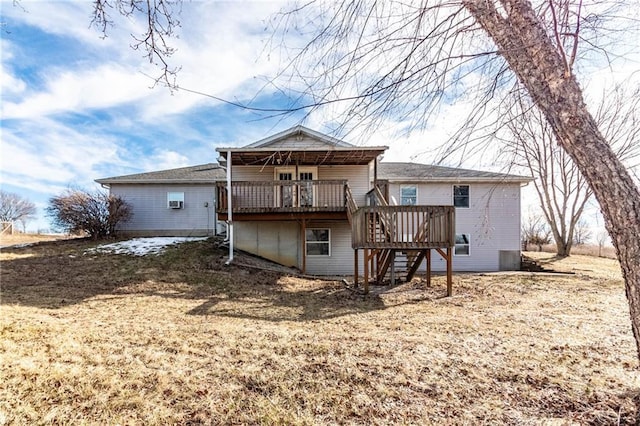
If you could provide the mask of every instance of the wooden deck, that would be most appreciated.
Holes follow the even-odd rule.
[[[289,214],[304,213],[330,213],[342,212],[346,214],[346,201],[347,181],[339,180],[314,180],[312,181],[238,181],[232,182],[231,193],[231,204],[233,214],[256,214],[262,214],[285,213]],[[228,211],[229,196],[225,182],[217,182],[217,212],[222,215],[226,215]]]
[[[455,210],[453,206],[368,206],[358,209],[352,216],[352,248],[357,249],[367,248],[372,249],[414,249],[452,247],[455,241]]]
[[[373,277],[375,283],[381,283],[390,272],[390,280],[393,284],[397,279],[396,268],[396,256],[400,254],[404,257],[404,279],[410,281],[417,272],[422,262],[426,261],[427,282],[430,286],[431,278],[431,253],[433,249],[446,260],[447,268],[447,296],[452,295],[452,258],[455,241],[455,208],[451,206],[428,206],[424,205],[402,206],[388,206],[386,196],[377,184],[367,195],[368,206],[355,209],[350,208],[349,217],[352,227],[352,247],[354,251],[354,283],[358,284],[358,250],[363,249],[364,275],[364,291],[368,293],[369,277]]]
[[[426,260],[427,278],[430,283],[432,249],[447,261],[447,294],[451,295],[452,256],[455,243],[455,208],[451,206],[437,206],[415,205],[391,206],[387,204],[388,184],[376,185],[366,196],[368,206],[359,207],[354,200],[347,181],[341,180],[319,180],[299,181],[235,181],[231,183],[231,197],[224,181],[217,184],[217,201],[216,210],[221,220],[228,220],[230,202],[234,221],[299,220],[304,231],[307,220],[348,220],[351,225],[352,247],[354,251],[354,283],[358,284],[358,251],[363,249],[364,275],[364,290],[368,292],[369,276],[376,282],[381,283],[389,271],[393,283],[396,277],[395,260],[397,255],[402,255],[405,260],[405,279],[409,281]],[[303,249],[302,268],[304,272],[307,257]]]

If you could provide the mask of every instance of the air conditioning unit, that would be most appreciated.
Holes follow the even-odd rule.
[[[183,207],[183,201],[169,201],[169,207],[172,209],[182,209]]]

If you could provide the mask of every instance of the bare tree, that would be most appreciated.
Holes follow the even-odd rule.
[[[590,188],[568,154],[556,142],[554,133],[548,122],[538,109],[532,108],[530,104],[522,105],[524,100],[520,99],[506,112],[510,117],[506,125],[508,135],[503,139],[516,163],[525,167],[531,175],[544,217],[550,228],[558,256],[569,256],[575,239],[576,226],[592,193]]]
[[[132,217],[132,210],[129,204],[121,197],[102,192],[89,192],[77,189],[69,189],[62,194],[52,197],[47,208],[47,212],[56,226],[72,233],[85,232],[93,239],[115,236],[118,224],[126,222]]]
[[[581,49],[581,42],[589,47],[590,33],[595,34],[622,3],[599,4],[590,12],[582,1],[542,1],[534,6],[526,0],[464,0],[422,3],[418,5],[396,2],[370,5],[364,2],[341,2],[326,16],[316,38],[307,47],[306,52],[321,61],[313,63],[320,73],[317,81],[305,74],[304,79],[322,90],[314,96],[319,105],[336,96],[353,99],[342,118],[358,120],[387,116],[425,120],[447,96],[456,98],[456,91],[469,91],[476,98],[466,127],[473,130],[482,125],[489,104],[514,77],[549,124],[559,145],[574,162],[599,203],[623,271],[637,350],[640,357],[640,256],[640,192],[629,172],[603,136],[587,107],[574,71],[574,65],[581,55],[589,55],[590,49]],[[366,74],[363,64],[372,63],[381,66],[378,75]],[[494,49],[483,43],[483,32]],[[470,76],[471,84],[465,86],[466,77]],[[500,122],[501,117],[493,117],[494,122]]]
[[[576,245],[583,245],[589,243],[593,237],[593,233],[588,223],[583,219],[581,219],[576,222],[574,229],[573,238],[573,243]]]
[[[542,211],[551,229],[558,256],[569,256],[573,244],[582,244],[584,233],[587,229],[584,225],[578,229],[585,208],[592,195],[591,189],[568,153],[557,144],[555,134],[549,123],[538,109],[516,89],[513,93],[515,102],[508,104],[503,113],[508,117],[505,128],[506,134],[502,139],[516,163],[527,169],[532,176]],[[640,132],[639,86],[627,81],[625,85],[617,85],[611,90],[604,91],[595,113],[595,117],[607,140],[620,159],[626,163],[631,171],[636,168],[640,149],[640,145],[634,142]]]
[[[23,231],[24,232],[26,228],[26,222],[36,214],[36,205],[20,195],[0,190],[0,221],[7,222],[12,222],[19,221],[22,223]]]
[[[603,255],[603,249],[609,240],[609,236],[606,230],[607,229],[600,229],[596,235],[596,237],[598,245],[598,257],[602,257]]]
[[[521,230],[523,243],[523,249],[528,252],[530,244],[537,246],[538,251],[542,251],[542,246],[551,243],[551,232],[545,218],[541,215],[537,214],[529,215],[529,216],[525,222],[524,222]]]
[[[142,34],[131,34],[132,40],[131,47],[135,50],[140,50],[144,52],[144,56],[149,62],[158,66],[161,72],[155,81],[163,83],[169,87],[174,87],[176,74],[180,67],[171,67],[167,60],[176,52],[169,42],[171,38],[177,36],[176,31],[181,25],[178,18],[182,8],[182,0],[94,0],[93,14],[91,23],[96,28],[106,37],[108,28],[114,26],[114,22],[110,15],[111,10],[128,18],[142,16],[146,24],[145,29]]]
[[[428,119],[442,104],[464,96],[473,102],[466,128],[473,129],[482,126],[492,100],[501,99],[501,89],[517,80],[550,125],[558,143],[572,159],[588,183],[598,202],[622,268],[630,309],[632,328],[640,358],[640,262],[640,191],[626,167],[610,146],[587,107],[574,71],[576,61],[603,48],[613,31],[624,31],[626,14],[618,8],[629,7],[625,2],[586,2],[582,0],[549,0],[536,2],[535,6],[526,0],[437,0],[419,3],[395,1],[375,2],[345,0],[316,8],[310,1],[279,21],[302,33],[312,34],[310,43],[298,53],[291,66],[302,98],[310,98],[314,108],[349,100],[349,106],[336,112],[338,121],[370,125],[384,117],[407,123],[404,127],[427,126]],[[290,16],[302,16],[307,26],[302,25]]]

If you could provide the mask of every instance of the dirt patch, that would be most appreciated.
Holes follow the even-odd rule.
[[[287,271],[238,265],[257,260],[237,256],[238,264],[224,265],[226,253],[209,240],[170,247],[158,256],[132,256],[85,252],[96,244],[89,241],[59,241],[0,252],[2,289],[0,304],[0,419],[9,424],[77,423],[100,424],[487,424],[634,424],[638,417],[634,401],[640,393],[638,366],[623,285],[614,262],[597,266],[583,259],[544,259],[556,269],[574,270],[574,275],[503,274],[499,275],[455,274],[453,297],[445,298],[445,277],[435,277],[430,288],[420,279],[392,287],[372,286],[368,297],[350,291],[339,281],[300,278]]]

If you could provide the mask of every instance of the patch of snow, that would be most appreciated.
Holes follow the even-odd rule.
[[[206,240],[208,237],[151,237],[149,238],[137,238],[120,242],[100,245],[94,248],[86,250],[84,254],[94,252],[102,253],[125,254],[139,256],[143,256],[151,254],[159,255],[169,246],[190,241],[199,241]]]
[[[29,247],[34,245],[34,243],[20,243],[18,244],[14,244],[10,245],[0,246],[0,248],[22,248]]]

